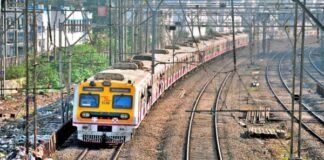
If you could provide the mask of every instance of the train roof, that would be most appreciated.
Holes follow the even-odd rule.
[[[143,80],[150,77],[150,73],[144,70],[138,69],[131,70],[123,69],[115,69],[109,68],[111,69],[104,70],[96,74],[88,79],[89,81],[96,80],[104,80],[119,81],[127,83],[130,81],[132,84],[137,85],[143,81],[141,80]]]
[[[119,64],[114,67],[104,70],[89,78],[89,80],[104,80],[108,79],[111,80],[122,81],[128,84],[130,80],[132,84],[138,85],[146,80],[149,80],[151,76],[152,60],[152,53],[146,53],[144,54],[136,55],[132,57],[131,62],[127,62],[126,61],[127,65],[123,64]],[[163,72],[166,67],[165,66],[171,65],[174,59],[175,62],[181,59],[187,58],[192,55],[198,53],[198,51],[204,51],[207,47],[218,44],[231,39],[233,35],[230,34],[226,35],[202,38],[199,41],[187,43],[188,47],[184,45],[176,47],[178,48],[173,50],[172,46],[165,49],[156,50],[155,55],[155,73],[158,74]],[[237,33],[236,36],[239,37],[247,37],[246,33]],[[197,49],[196,44],[199,44]]]

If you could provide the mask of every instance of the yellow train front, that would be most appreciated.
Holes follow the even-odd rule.
[[[135,87],[131,82],[108,80],[90,80],[75,86],[74,99],[73,126],[77,127],[77,137],[80,141],[92,143],[122,143],[131,139],[132,133],[137,124],[133,114],[134,112],[134,104]]]

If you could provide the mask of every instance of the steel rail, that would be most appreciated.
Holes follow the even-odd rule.
[[[312,59],[311,56],[313,53],[314,52],[310,52],[308,55],[308,58],[314,68],[323,76],[324,76],[324,72],[322,71],[320,71],[322,70],[318,68]]]
[[[289,94],[291,94],[291,91],[288,86],[285,82],[283,78],[281,67],[281,66],[283,59],[288,55],[283,55],[285,56],[282,56],[279,62],[278,69],[279,74],[281,82],[284,86],[284,87]],[[322,124],[324,124],[324,120],[318,115],[314,112],[312,112],[310,108],[306,105],[308,104],[302,103],[302,107],[304,107],[308,112],[309,113],[315,118]]]
[[[201,97],[204,91],[212,80],[220,73],[222,72],[220,71],[226,67],[224,66],[228,66],[227,65],[231,64],[231,61],[229,61],[221,67],[222,69],[216,72],[215,73],[210,79],[206,81],[206,82],[202,88],[199,92],[199,93],[193,105],[192,110],[195,111],[198,105],[200,97]],[[186,144],[186,150],[185,159],[188,160],[190,159],[190,141],[192,126],[193,119],[195,114],[195,112],[191,112],[189,122],[187,131]],[[227,55],[226,53],[225,55]]]
[[[190,142],[192,130],[192,126],[195,113],[196,112],[192,112],[190,115],[190,118],[187,132],[186,147],[186,155],[185,159],[188,160],[190,159]],[[194,100],[193,109],[191,110],[196,110],[197,107],[202,95],[203,95],[203,94],[207,87],[218,74],[219,73],[215,73],[204,85],[200,91],[195,101]]]
[[[270,90],[277,100],[280,105],[286,110],[286,112],[298,122],[299,122],[299,121],[295,115],[292,115],[291,111],[288,108],[279,97],[275,92],[273,87],[270,82],[269,77],[269,73],[268,75],[269,70],[269,66],[270,62],[274,62],[273,59],[280,54],[277,54],[272,57],[271,61],[269,61],[266,67],[265,75],[266,81],[268,85]],[[324,143],[324,139],[320,136],[311,130],[306,124],[302,122],[301,124],[304,129],[309,133],[316,138],[322,143]]]
[[[213,119],[214,137],[216,145],[216,150],[217,158],[218,160],[222,160],[222,156],[220,144],[219,139],[218,129],[217,125],[218,119],[217,113],[214,113],[212,117]],[[228,73],[221,85],[217,93],[217,95],[215,99],[215,102],[213,106],[213,110],[217,110],[219,108],[219,104],[221,97],[222,92],[225,86],[229,76],[233,76],[233,73],[235,72],[231,72],[229,73]]]
[[[118,145],[116,149],[115,150],[115,154],[111,157],[113,158],[108,158],[108,160],[117,160],[123,147],[124,147],[124,143],[123,143],[119,145]]]
[[[89,148],[85,148],[77,158],[77,160],[82,160],[87,154],[89,150]]]

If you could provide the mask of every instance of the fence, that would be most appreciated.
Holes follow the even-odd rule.
[[[72,126],[72,119],[71,119],[68,121],[63,125],[55,132],[52,134],[49,140],[46,144],[46,149],[47,153],[49,156],[55,152],[57,148],[61,146],[76,130],[76,128]]]
[[[21,56],[15,57],[17,56],[12,56],[10,57],[6,57],[6,67],[10,67],[10,66],[23,63],[25,60],[25,56]],[[2,65],[4,57],[0,57],[0,62]]]

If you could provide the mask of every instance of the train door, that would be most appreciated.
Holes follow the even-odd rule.
[[[142,120],[145,114],[145,110],[147,103],[147,97],[145,93],[145,89],[141,90],[143,91],[140,91],[140,96],[139,111],[139,121],[143,121]],[[143,87],[145,88],[147,87]]]

